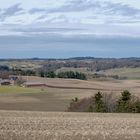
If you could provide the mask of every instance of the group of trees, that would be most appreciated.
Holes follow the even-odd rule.
[[[122,96],[120,98],[117,102],[117,112],[127,112],[130,113],[128,112],[140,113],[140,100],[137,98],[133,96],[133,98],[130,92],[126,90],[127,91],[122,92]]]
[[[64,72],[60,72],[57,74],[56,75],[54,71],[43,72],[45,71],[40,71],[39,74],[40,77],[45,77],[54,78],[58,77],[56,78],[66,78],[70,79],[68,78],[73,79],[77,79],[86,80],[86,75],[82,73],[70,71]]]
[[[86,75],[84,73],[78,72],[68,71],[64,72],[60,72],[56,74],[55,71],[51,71],[39,70],[33,70],[27,69],[29,70],[24,70],[16,68],[9,69],[9,67],[5,66],[0,66],[0,74],[2,78],[8,78],[9,75],[15,75],[30,76],[38,76],[42,77],[55,78],[66,78],[77,79],[86,80]]]
[[[1,66],[3,65],[0,66],[0,71],[9,71],[9,67],[7,66],[3,66],[5,65]]]
[[[70,71],[66,71],[68,72],[59,72],[57,76],[59,78],[68,78],[77,79],[86,80],[86,75],[83,73],[76,72]]]
[[[119,75],[108,75],[95,73],[95,74],[92,75],[93,78],[110,78],[117,79],[121,79],[122,77],[117,76]],[[123,76],[123,78],[124,78],[124,77]]]
[[[38,71],[38,76],[43,77],[53,78],[57,77],[57,76],[54,71],[40,71],[39,73]]]
[[[113,113],[111,112],[122,113],[140,113],[140,99],[135,97],[136,96],[132,96],[130,92],[126,90],[122,92],[120,97],[118,99],[114,98],[112,98],[109,94],[108,96],[103,94],[104,93],[98,92],[98,93],[94,95],[94,97],[87,99],[82,99],[80,100],[76,98],[70,103],[70,108],[69,106],[68,111],[72,111],[79,112],[77,111],[84,112],[82,111],[91,112],[106,112]]]
[[[140,59],[138,58],[131,58],[121,59],[105,58],[94,58],[88,57],[82,58],[82,57],[80,58],[76,58],[61,60],[46,60],[41,69],[44,70],[49,71],[47,70],[52,71],[50,70],[54,71],[63,67],[72,68],[87,68],[91,71],[95,71],[96,70],[97,72],[101,70],[104,70],[116,68],[122,68],[126,67],[131,68],[140,67]]]

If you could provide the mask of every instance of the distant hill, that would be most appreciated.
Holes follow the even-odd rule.
[[[136,60],[140,61],[140,57],[135,57],[121,58],[99,58],[87,56],[88,57],[78,57],[64,58],[37,58],[39,57],[31,58],[25,58],[17,59],[19,58],[15,59],[11,58],[3,59],[5,58],[2,59],[1,57],[0,61],[17,61],[32,60],[36,60],[34,61],[39,60],[45,60],[43,61],[48,60],[53,60],[51,61],[55,60],[53,61],[57,60],[61,60],[59,61],[64,60],[134,60],[138,61]]]
[[[30,71],[31,74],[32,73],[37,73],[41,71],[52,71],[56,72],[60,71],[60,73],[63,68],[64,72],[67,70],[68,71],[73,70],[76,72],[80,72],[84,73],[88,75],[90,74],[90,77],[99,77],[101,76],[106,77],[106,73],[103,72],[107,70],[113,69],[111,75],[110,76],[110,72],[107,72],[109,76],[109,77],[113,75],[113,77],[118,75],[119,77],[120,72],[118,73],[114,72],[113,70],[116,69],[120,69],[127,71],[127,69],[122,69],[125,68],[140,68],[140,57],[138,58],[133,57],[129,58],[104,58],[86,57],[72,57],[74,58],[60,59],[53,58],[55,59],[44,58],[40,58],[20,59],[0,59],[0,72],[2,72],[6,70],[4,69],[11,70],[16,69],[15,73],[17,74],[21,74],[21,70],[27,71],[23,73],[29,73],[27,70],[32,70],[33,72]],[[135,70],[135,76],[136,78],[138,74],[139,76],[139,69],[137,70]],[[127,73],[129,72],[126,72],[126,74],[121,74],[120,76],[127,78]],[[133,70],[131,70],[131,75],[133,74]],[[101,74],[99,75],[92,75],[94,74]],[[133,78],[132,75],[130,78],[134,79]],[[103,73],[98,73],[101,72]]]

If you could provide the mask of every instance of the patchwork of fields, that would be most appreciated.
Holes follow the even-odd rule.
[[[137,95],[135,96],[140,96],[139,94],[140,88],[140,81],[138,80],[117,80],[99,81],[95,80],[89,81],[78,80],[66,79],[60,79],[56,78],[52,79],[48,78],[47,79],[36,77],[28,77],[28,81],[31,82],[41,82],[46,84],[48,86],[44,87],[39,87],[29,88],[10,86],[0,86],[0,109],[5,110],[14,110],[35,111],[65,111],[68,107],[72,99],[76,97],[81,98],[93,96],[99,90],[105,93],[112,93],[118,95],[124,90],[126,89],[130,91],[131,93]]]
[[[45,139],[52,140],[103,140],[139,140],[140,136],[140,114],[121,114],[113,113],[115,114],[105,113],[101,114],[95,113],[76,113],[64,112],[67,108],[72,98],[76,97],[81,98],[93,96],[99,90],[105,93],[111,93],[117,95],[119,95],[123,90],[127,89],[133,94],[139,97],[140,85],[140,80],[115,80],[111,79],[105,80],[89,80],[85,81],[81,80],[63,79],[54,78],[54,79],[34,77],[23,77],[27,79],[28,78],[28,82],[40,82],[46,84],[46,86],[27,88],[23,87],[9,86],[0,86],[0,140],[47,140]],[[40,112],[42,111],[48,111],[46,112]]]
[[[11,94],[15,94],[18,93],[16,94],[30,93],[40,93],[43,91],[41,89],[31,88],[27,88],[16,86],[0,86],[0,93],[3,94],[9,93]]]

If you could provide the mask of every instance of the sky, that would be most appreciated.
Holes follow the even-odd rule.
[[[0,58],[32,58],[36,57],[41,58],[64,58],[84,56],[103,57],[113,57],[117,58],[124,57],[140,57],[140,0],[73,0],[17,0],[0,0],[1,3],[0,8]]]

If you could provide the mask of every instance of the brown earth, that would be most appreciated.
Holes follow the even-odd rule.
[[[109,114],[102,113],[104,114],[92,113],[66,113],[58,112],[60,113],[52,112],[45,112],[47,113],[39,112],[32,112],[10,111],[0,111],[0,139],[3,140],[58,140],[139,140],[140,136],[140,114],[113,114],[107,113]]]
[[[100,90],[105,93],[112,93],[118,95],[119,95],[122,90],[128,89],[131,93],[137,95],[135,96],[140,96],[140,81],[138,80],[106,80],[99,81],[95,80],[89,81],[78,80],[64,79],[59,79],[57,78],[53,79],[47,78],[47,79],[36,77],[25,77],[23,78],[28,79],[29,82],[42,82],[50,86],[48,87],[37,87],[40,88],[45,91],[42,93],[15,93],[9,94],[11,93],[4,94],[0,93],[0,109],[5,110],[13,110],[42,111],[65,111],[69,105],[71,101],[71,99],[76,97],[81,98],[88,97],[92,96]]]

